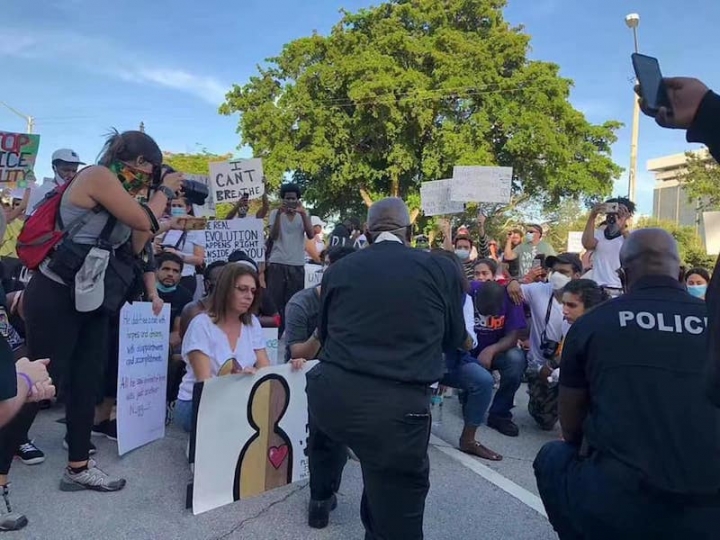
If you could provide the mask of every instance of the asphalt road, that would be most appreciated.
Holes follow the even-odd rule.
[[[43,540],[88,539],[116,540],[173,539],[252,539],[271,540],[294,539],[363,539],[363,529],[358,515],[362,485],[359,464],[351,461],[347,466],[337,508],[327,529],[317,532],[306,527],[306,508],[310,492],[306,483],[296,484],[248,501],[240,502],[197,516],[184,508],[186,485],[191,476],[185,457],[186,436],[172,428],[164,439],[119,458],[115,443],[104,438],[94,439],[99,449],[97,461],[108,472],[125,476],[129,483],[120,493],[104,494],[89,492],[69,493],[59,492],[58,485],[67,454],[61,447],[65,426],[54,421],[63,415],[58,409],[41,413],[31,433],[37,445],[47,453],[45,464],[29,467],[16,460],[11,471],[11,494],[15,508],[26,514],[30,523],[22,532],[2,534],[3,539]],[[538,503],[531,464],[540,445],[560,434],[541,432],[531,424],[525,405],[527,399],[523,389],[518,391],[516,417],[521,429],[520,438],[508,438],[484,427],[478,435],[482,442],[506,457],[501,463],[491,463],[466,456],[454,450],[461,425],[456,398],[445,399],[441,418],[436,414],[431,450],[431,486],[425,514],[425,531],[427,540],[474,539],[546,540],[556,538]]]

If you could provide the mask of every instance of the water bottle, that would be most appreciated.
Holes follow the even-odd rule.
[[[435,389],[431,397],[431,414],[432,420],[434,425],[438,425],[442,423],[443,400],[443,396],[439,393],[439,389]]]

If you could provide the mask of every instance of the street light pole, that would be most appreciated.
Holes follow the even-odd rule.
[[[31,116],[23,114],[4,102],[0,101],[0,104],[18,116],[26,120],[26,130],[28,134],[32,134],[34,129],[35,122],[35,118]]]
[[[636,194],[637,164],[640,112],[640,98],[633,92],[634,100],[633,119],[631,141],[630,164],[628,187],[628,198],[634,202]],[[635,53],[639,53],[638,34],[637,30],[640,22],[640,17],[637,13],[633,13],[626,16],[625,20],[626,24],[633,32],[634,46]]]

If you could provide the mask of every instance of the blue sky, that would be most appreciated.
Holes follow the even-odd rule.
[[[0,42],[0,100],[36,118],[36,132],[42,135],[36,174],[40,177],[50,174],[50,155],[57,147],[72,147],[89,163],[95,159],[108,128],[135,129],[142,120],[164,150],[189,153],[203,147],[218,153],[233,151],[239,142],[236,118],[217,115],[217,106],[232,83],[244,83],[264,59],[278,53],[284,43],[317,30],[325,34],[339,18],[338,9],[355,10],[378,2],[361,0],[315,0],[311,3],[286,0],[207,0],[200,2],[129,0],[108,3],[95,0],[28,0],[3,6],[3,29]],[[627,12],[641,13],[640,42],[641,51],[659,57],[665,75],[695,75],[713,87],[718,77],[713,51],[720,49],[720,36],[716,26],[720,16],[720,3],[703,0],[655,0],[584,2],[573,0],[510,0],[505,15],[512,24],[523,24],[532,38],[531,58],[559,63],[563,75],[576,81],[571,101],[595,123],[614,118],[625,123],[612,155],[619,165],[628,168],[632,109],[632,34],[623,21]],[[642,213],[651,212],[653,177],[645,171],[647,159],[687,150],[683,133],[658,129],[652,121],[643,117],[640,128],[638,199]],[[25,122],[0,106],[0,130],[24,131]],[[627,192],[627,170],[616,186],[617,193]]]

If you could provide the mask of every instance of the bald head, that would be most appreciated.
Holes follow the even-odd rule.
[[[370,206],[367,216],[367,228],[369,233],[374,237],[383,232],[392,232],[404,240],[408,240],[407,229],[411,224],[408,208],[402,199],[394,197],[389,197],[376,202]]]
[[[646,276],[666,276],[678,280],[680,273],[680,259],[677,244],[674,238],[665,230],[656,228],[639,229],[631,234],[624,243],[620,253],[621,266],[626,272],[629,285]]]

